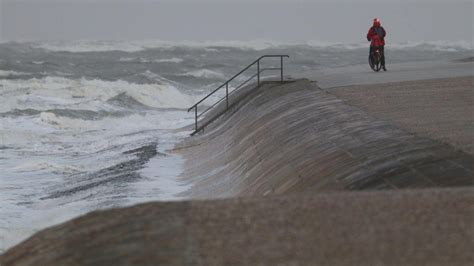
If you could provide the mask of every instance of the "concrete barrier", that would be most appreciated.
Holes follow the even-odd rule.
[[[389,121],[378,119],[372,115],[319,88],[316,83],[305,80],[298,80],[287,84],[267,84],[238,104],[205,129],[203,134],[188,139],[175,149],[187,158],[186,167],[183,177],[196,185],[186,194],[191,197],[203,198],[279,194],[291,192],[378,189],[467,186],[473,186],[474,157],[436,139],[416,135],[398,127]]]

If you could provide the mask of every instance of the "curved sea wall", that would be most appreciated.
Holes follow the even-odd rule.
[[[60,225],[43,230],[0,256],[0,264],[4,266],[15,265],[331,265],[472,265],[472,219],[470,215],[473,204],[472,189],[460,188],[456,189],[434,189],[345,193],[303,193],[296,195],[258,197],[205,201],[196,201],[141,204],[131,207],[94,212]]]
[[[203,198],[265,195],[309,191],[324,191],[442,187],[473,185],[474,157],[442,142],[410,133],[394,125],[389,121],[381,120],[370,114],[319,88],[316,83],[304,79],[285,84],[269,83],[249,93],[227,112],[205,128],[204,132],[181,143],[175,150],[187,158],[186,168],[183,177],[194,183],[193,188],[185,194],[191,197]]]
[[[182,179],[195,185],[184,194],[192,198],[209,198],[230,197],[228,199],[146,203],[130,207],[93,212],[65,223],[43,230],[0,255],[0,265],[262,265],[352,265],[356,264],[393,265],[472,265],[472,224],[473,188],[442,188],[438,187],[472,186],[474,161],[472,156],[446,143],[411,133],[394,125],[390,120],[382,120],[318,87],[316,83],[304,79],[289,83],[267,83],[257,90],[248,88],[233,98],[238,100],[228,111],[206,127],[204,132],[185,140],[173,150],[187,159]],[[381,190],[352,192],[346,190]],[[222,106],[214,111],[220,113]]]

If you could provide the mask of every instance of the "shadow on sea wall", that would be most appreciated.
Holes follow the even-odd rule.
[[[195,183],[193,188],[185,194],[192,198],[203,198],[269,195],[308,191],[329,191],[414,188],[467,186],[473,186],[474,157],[436,140],[412,134],[399,128],[388,121],[380,120],[356,107],[347,104],[341,99],[319,88],[317,83],[302,79],[288,84],[267,84],[251,92],[228,112],[205,128],[204,132],[186,140],[176,147],[176,151],[184,155],[187,160],[183,178]]]

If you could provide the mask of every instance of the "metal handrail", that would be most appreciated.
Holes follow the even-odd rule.
[[[263,55],[254,61],[246,67],[211,92],[192,106],[188,110],[189,113],[193,108],[195,111],[195,131],[191,134],[193,135],[198,132],[198,118],[210,110],[225,99],[226,99],[226,107],[229,107],[228,99],[229,95],[235,92],[248,82],[257,76],[257,88],[260,87],[260,74],[265,71],[272,70],[280,70],[280,81],[283,81],[283,57],[289,58],[289,55]],[[226,88],[226,96],[218,101],[214,104],[202,112],[198,116],[198,105],[207,99],[212,95],[224,87]],[[250,68],[255,65],[257,63],[257,73],[253,75],[248,79],[242,83],[238,86],[229,94],[229,83],[232,81],[244,72]],[[280,68],[266,68],[260,69],[260,61],[264,58],[269,58],[280,57]]]

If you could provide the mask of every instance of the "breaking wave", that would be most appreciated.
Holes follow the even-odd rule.
[[[7,70],[0,70],[0,78],[9,77],[14,77],[26,75],[28,74],[26,73],[13,71]]]
[[[41,171],[46,170],[51,172],[55,174],[74,174],[82,171],[84,170],[77,167],[78,166],[68,165],[61,165],[45,161],[33,161],[35,162],[30,162],[19,165],[13,169],[19,172]]]
[[[187,41],[175,42],[159,40],[142,40],[140,41],[58,41],[38,42],[32,43],[32,47],[58,52],[98,52],[113,51],[136,52],[148,49],[160,48],[163,49],[168,49],[176,47],[182,47],[199,49],[203,49],[211,47],[227,47],[256,50],[262,50],[276,46],[275,42],[267,41]]]
[[[180,47],[199,49],[204,49],[211,52],[216,47],[220,47],[259,51],[272,48],[279,48],[293,46],[307,46],[318,49],[330,48],[347,49],[359,49],[368,47],[366,42],[333,42],[314,40],[303,42],[284,42],[264,40],[244,41],[188,41],[174,42],[158,40],[145,40],[141,41],[70,41],[40,42],[32,43],[32,47],[39,48],[51,51],[76,52],[98,52],[113,51],[136,52],[142,51],[148,49],[168,49]],[[472,50],[472,43],[469,41],[413,41],[388,43],[387,46],[396,49],[421,49],[427,51],[461,51]],[[179,58],[170,58],[169,62],[180,62]],[[157,59],[160,60],[165,60],[160,62],[167,62],[166,59]]]
[[[190,76],[198,78],[215,79],[225,79],[225,77],[222,73],[207,69],[199,69],[201,70],[190,71],[180,75],[183,76]]]
[[[145,64],[148,63],[182,63],[184,60],[180,58],[174,57],[170,58],[158,59],[148,59],[141,57],[123,57],[118,60],[121,62],[141,63]]]
[[[59,109],[63,106],[68,106],[69,109],[73,108],[95,110],[102,109],[107,101],[116,98],[117,96],[126,94],[136,102],[152,108],[187,108],[193,104],[195,97],[183,93],[175,87],[169,84],[136,84],[121,80],[115,81],[107,81],[95,79],[71,79],[60,77],[53,77],[49,76],[44,78],[36,78],[24,80],[20,80],[0,79],[0,85],[2,88],[0,91],[0,96],[10,99],[0,107],[0,112],[7,112],[16,109],[28,109],[45,110],[53,108]]]
[[[154,62],[159,63],[180,63],[184,61],[183,59],[175,57],[171,58],[159,59],[154,60]]]

